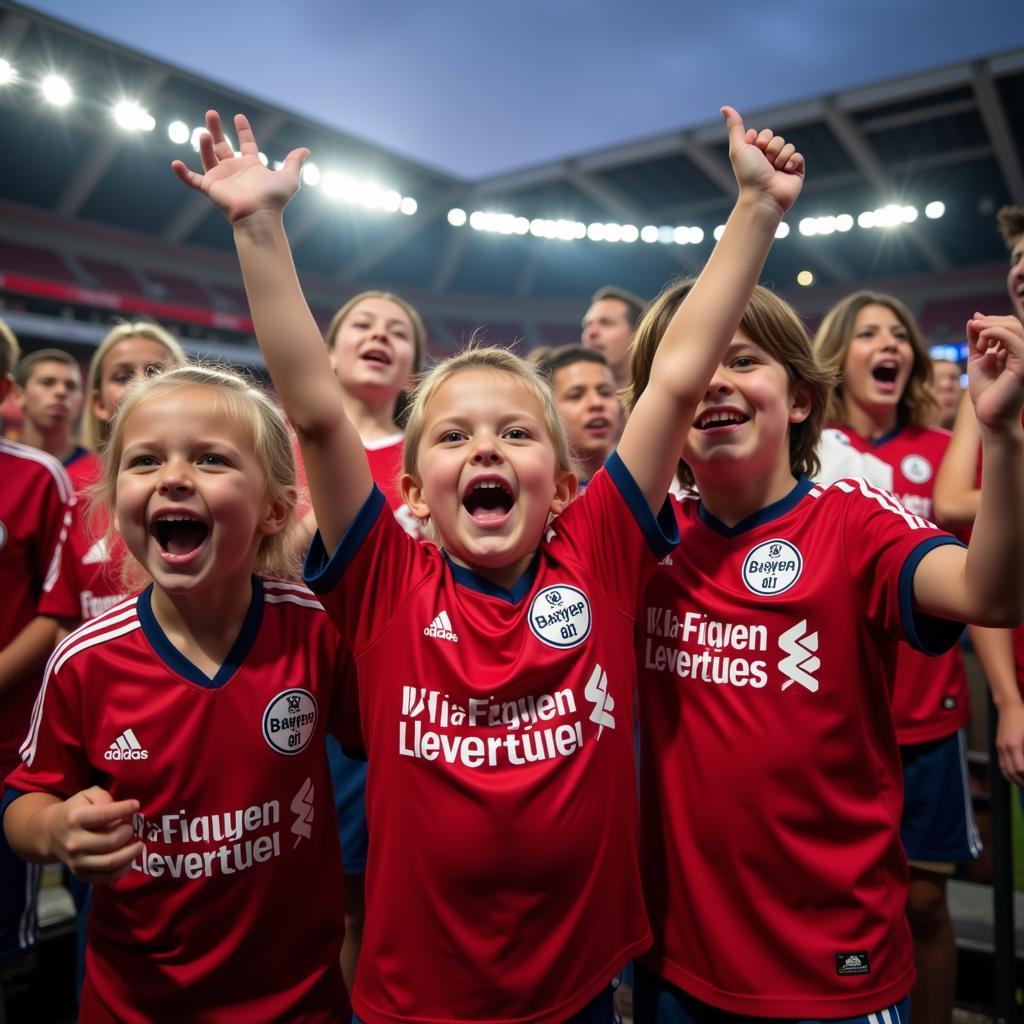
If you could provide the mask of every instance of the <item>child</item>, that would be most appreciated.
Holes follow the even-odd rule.
[[[978,856],[981,850],[967,782],[965,725],[971,712],[965,670],[959,648],[932,658],[906,644],[899,645],[895,669],[892,714],[903,763],[904,795],[901,835],[911,869],[907,911],[914,940],[918,979],[911,997],[915,1014],[922,1020],[950,1020],[955,996],[956,946],[945,886],[956,865]],[[892,296],[862,290],[845,298],[827,313],[815,337],[817,359],[839,372],[841,381],[830,397],[827,417],[833,428],[841,431],[855,449],[872,454],[890,464],[893,474],[892,491],[909,512],[931,521],[934,480],[950,442],[949,432],[932,426],[935,404],[931,394],[932,366],[924,340],[907,306]]]
[[[945,620],[1016,621],[1024,598],[1013,570],[1024,553],[1020,519],[1024,506],[1024,432],[1020,431],[1024,345],[981,317],[971,321],[971,390],[986,431],[985,539],[969,550],[861,479],[840,481],[825,490],[810,483],[832,374],[815,363],[804,328],[792,309],[761,288],[730,296],[741,325],[703,396],[681,454],[680,479],[700,492],[676,504],[682,542],[650,580],[638,639],[641,685],[642,868],[655,942],[637,970],[635,1002],[637,1024],[728,1023],[762,1017],[783,1020],[906,1020],[906,998],[915,974],[905,912],[907,880],[899,833],[902,773],[889,705],[896,641],[902,638],[933,654],[954,644],[960,628]],[[638,330],[632,370],[635,393],[642,401],[653,359],[679,299],[671,287],[652,306]]]
[[[326,615],[304,587],[252,575],[279,570],[296,499],[291,440],[283,419],[267,397],[228,371],[183,366],[139,383],[124,400],[108,440],[99,492],[131,553],[153,580],[148,587],[72,633],[53,653],[22,751],[23,765],[10,776],[4,827],[14,850],[34,864],[61,859],[81,880],[95,884],[80,1020],[331,1021],[346,1019],[347,1001],[338,963],[342,934],[341,868],[323,746],[325,729],[336,726],[340,704],[334,691],[345,661]]]
[[[18,764],[18,746],[26,731],[44,663],[54,643],[55,623],[37,613],[38,600],[59,561],[66,509],[72,497],[71,485],[61,465],[53,456],[28,446],[0,439],[0,588],[4,598],[0,602],[0,769],[5,774]],[[0,963],[20,956],[34,943],[36,935],[35,907],[39,870],[16,858],[0,837]],[[18,361],[18,342],[7,324],[0,319],[0,404],[13,388],[11,373]],[[3,993],[0,985],[0,1020],[3,1016]]]
[[[803,160],[781,137],[744,130],[739,114],[724,107],[741,196],[705,273],[674,324],[619,448],[578,501],[564,436],[548,389],[528,364],[499,349],[470,350],[438,367],[421,384],[410,410],[401,487],[410,510],[433,529],[441,547],[416,543],[398,527],[372,481],[359,435],[343,411],[318,332],[299,290],[282,224],[282,209],[296,190],[305,150],[292,151],[278,174],[262,167],[248,121],[235,117],[242,156],[236,158],[213,111],[200,147],[205,176],[174,165],[183,181],[208,195],[231,222],[260,343],[279,394],[300,438],[320,530],[305,571],[353,651],[360,680],[361,722],[369,753],[367,923],[354,993],[355,1012],[369,1024],[415,1020],[516,1022],[611,1021],[610,976],[650,942],[637,875],[632,757],[633,619],[643,577],[674,540],[657,519],[694,406],[736,325],[726,297],[754,285],[782,214],[800,192]]]

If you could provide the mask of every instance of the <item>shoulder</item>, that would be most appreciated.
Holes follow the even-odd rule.
[[[324,608],[311,589],[299,583],[271,578],[261,578],[263,598],[265,605],[277,608],[280,614],[313,617],[324,615]]]
[[[138,595],[133,595],[119,602],[100,615],[85,622],[59,643],[50,656],[46,669],[47,675],[61,670],[70,662],[108,656],[112,646],[117,644],[124,637],[141,627],[137,609]]]
[[[830,515],[840,507],[844,508],[851,523],[860,522],[867,518],[880,514],[893,516],[899,519],[912,530],[937,528],[929,521],[908,511],[895,495],[861,477],[839,479],[827,487],[815,487],[808,495],[817,498],[817,507],[828,510]]]
[[[57,489],[62,501],[69,501],[72,495],[72,486],[66,471],[57,459],[45,452],[20,443],[0,439],[0,459],[6,461],[9,467],[15,468],[22,479],[35,477],[47,482],[51,482]]]

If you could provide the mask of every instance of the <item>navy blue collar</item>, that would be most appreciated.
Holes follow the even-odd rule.
[[[221,688],[230,679],[242,664],[255,642],[262,619],[264,607],[262,579],[252,576],[252,600],[238,635],[225,660],[212,680],[181,653],[170,641],[157,621],[151,606],[152,584],[141,593],[137,601],[137,611],[141,627],[154,651],[171,671],[200,686],[211,689]]]
[[[728,526],[709,512],[701,502],[698,508],[698,516],[707,527],[726,537],[734,537],[781,517],[793,509],[814,486],[813,481],[802,475],[788,494],[781,499],[766,506],[732,527]]]
[[[872,449],[876,449],[897,437],[905,428],[901,425],[897,425],[894,429],[874,440],[866,438],[854,431],[852,427],[846,426],[845,429],[867,443]]]
[[[481,576],[469,568],[456,564],[442,548],[442,554],[451,572],[456,584],[476,591],[490,597],[499,599],[511,604],[516,604],[528,594],[534,582],[539,564],[540,552],[537,553],[524,573],[509,590]]]
[[[64,459],[62,464],[66,468],[88,453],[88,449],[79,445]]]

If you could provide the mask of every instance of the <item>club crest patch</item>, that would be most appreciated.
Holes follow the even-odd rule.
[[[781,539],[773,539],[762,543],[753,548],[746,556],[742,570],[743,581],[750,592],[763,596],[774,596],[790,589],[798,580],[802,571],[802,557],[798,549],[788,541]]]
[[[546,587],[537,593],[531,605],[529,613],[529,625],[535,636],[545,644],[555,648],[566,649],[578,646],[586,640],[591,630],[591,608],[586,594],[577,587],[563,584]]]
[[[923,456],[915,454],[904,456],[901,462],[900,468],[902,475],[909,481],[916,484],[924,484],[931,479],[934,471],[931,462]]]
[[[314,735],[318,714],[317,702],[308,690],[295,688],[283,691],[269,701],[263,716],[263,734],[269,746],[276,752],[290,756],[296,755],[306,748]]]

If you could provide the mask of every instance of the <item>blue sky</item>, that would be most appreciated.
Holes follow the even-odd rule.
[[[685,0],[550,0],[372,0],[294,0],[288,5],[257,0],[192,0],[155,4],[124,0],[39,0],[28,5],[171,63],[465,178],[474,179],[710,121],[724,102],[753,111],[1024,46],[1024,6],[1017,0],[790,0],[723,0],[695,3]]]

